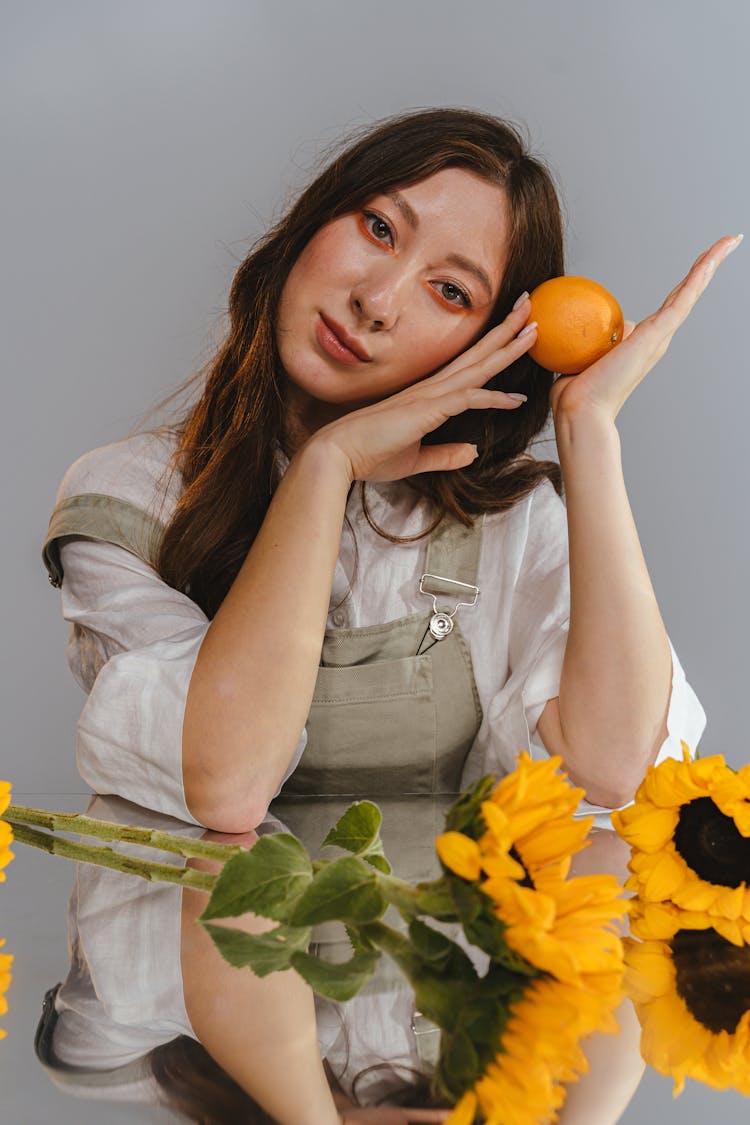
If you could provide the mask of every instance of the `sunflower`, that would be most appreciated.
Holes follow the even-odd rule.
[[[13,854],[10,850],[10,844],[13,838],[12,829],[8,823],[0,819],[0,881],[5,881],[5,874],[2,869],[14,858]],[[7,1003],[5,996],[11,981],[11,975],[10,970],[13,959],[11,955],[0,953],[0,1017],[7,1012]],[[0,780],[0,818],[10,803],[11,785],[7,782]],[[0,1028],[0,1039],[5,1037],[6,1032]],[[0,940],[0,948],[5,944],[4,940]]]
[[[646,1062],[660,1072],[675,1079],[675,1096],[681,1092],[687,1076],[717,1089],[735,1088],[744,1095],[750,1095],[750,947],[732,944],[714,930],[683,929],[675,932],[670,941],[650,940],[642,942],[626,939],[626,990],[632,999],[642,1027],[641,1052]]]
[[[12,978],[10,971],[13,959],[12,955],[0,953],[0,1016],[4,1015],[7,1011],[7,1001],[4,999]],[[6,1032],[0,1028],[0,1040],[6,1036]],[[0,940],[0,948],[5,944],[4,940]]]
[[[13,858],[13,853],[9,850],[13,838],[12,829],[8,823],[0,819],[0,881],[5,881],[5,875],[3,869]],[[0,818],[10,803],[11,785],[7,782],[0,780]]]
[[[535,763],[523,752],[516,770],[502,780],[481,804],[482,822],[485,829],[477,841],[455,830],[439,836],[435,844],[444,866],[462,878],[472,881],[492,900],[494,913],[504,925],[504,938],[508,946],[537,968],[571,984],[581,985],[587,973],[622,973],[622,945],[615,928],[616,921],[628,908],[620,898],[621,887],[613,875],[596,875],[567,879],[572,855],[584,847],[592,818],[577,820],[572,816],[584,791],[571,787],[558,769],[562,760],[558,757]]]
[[[631,847],[630,877],[625,885],[640,898],[639,936],[652,936],[647,929],[649,919],[658,924],[653,936],[663,938],[666,913],[645,909],[652,904],[672,904],[674,908],[687,912],[683,928],[695,928],[695,916],[703,913],[727,940],[739,945],[750,942],[750,767],[735,771],[726,765],[722,754],[691,761],[688,745],[683,742],[684,761],[669,759],[649,769],[632,806],[612,813],[612,824]]]
[[[602,1016],[610,1009],[606,988],[585,990],[548,978],[539,978],[529,984],[519,1001],[512,1007],[501,1038],[497,1055],[471,1089],[464,1093],[448,1119],[447,1125],[472,1125],[478,1110],[486,1125],[543,1125],[556,1121],[566,1093],[564,1084],[575,1080],[588,1069],[588,1063],[579,1045],[579,1040],[602,1025]]]

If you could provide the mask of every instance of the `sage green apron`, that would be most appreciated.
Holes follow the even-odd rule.
[[[483,718],[469,651],[460,627],[459,615],[479,612],[475,604],[479,595],[476,583],[483,520],[468,528],[446,517],[430,537],[422,593],[415,584],[415,603],[425,602],[425,609],[383,625],[326,631],[314,694],[307,724],[307,747],[293,775],[284,784],[283,795],[341,795],[362,796],[457,793],[465,760]],[[83,536],[120,545],[154,566],[164,528],[151,515],[126,501],[100,494],[83,494],[67,498],[53,511],[42,554],[53,585],[62,584],[59,541],[63,536]],[[437,637],[429,628],[438,618]]]

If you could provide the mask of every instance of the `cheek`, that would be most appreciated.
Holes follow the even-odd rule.
[[[444,323],[448,318],[456,323],[442,325],[438,328],[434,323],[425,326],[420,333],[412,332],[409,336],[410,367],[418,372],[418,376],[432,372],[446,365],[476,342],[484,333],[484,327],[479,327],[473,318],[454,316],[442,318]]]

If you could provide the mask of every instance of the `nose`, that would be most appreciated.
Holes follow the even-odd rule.
[[[353,311],[358,321],[363,327],[378,331],[389,329],[395,325],[399,317],[402,285],[394,270],[387,273],[382,272],[378,274],[370,273],[364,276],[352,287],[350,299]]]

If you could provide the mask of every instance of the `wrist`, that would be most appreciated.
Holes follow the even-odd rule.
[[[619,432],[611,415],[602,409],[593,405],[579,406],[572,408],[561,408],[553,413],[553,422],[558,446],[574,446],[584,441],[588,444],[593,441],[612,442],[619,445]]]
[[[311,471],[316,475],[344,485],[347,491],[355,479],[351,461],[342,448],[324,432],[319,431],[307,440],[292,460],[306,465],[306,471]]]

